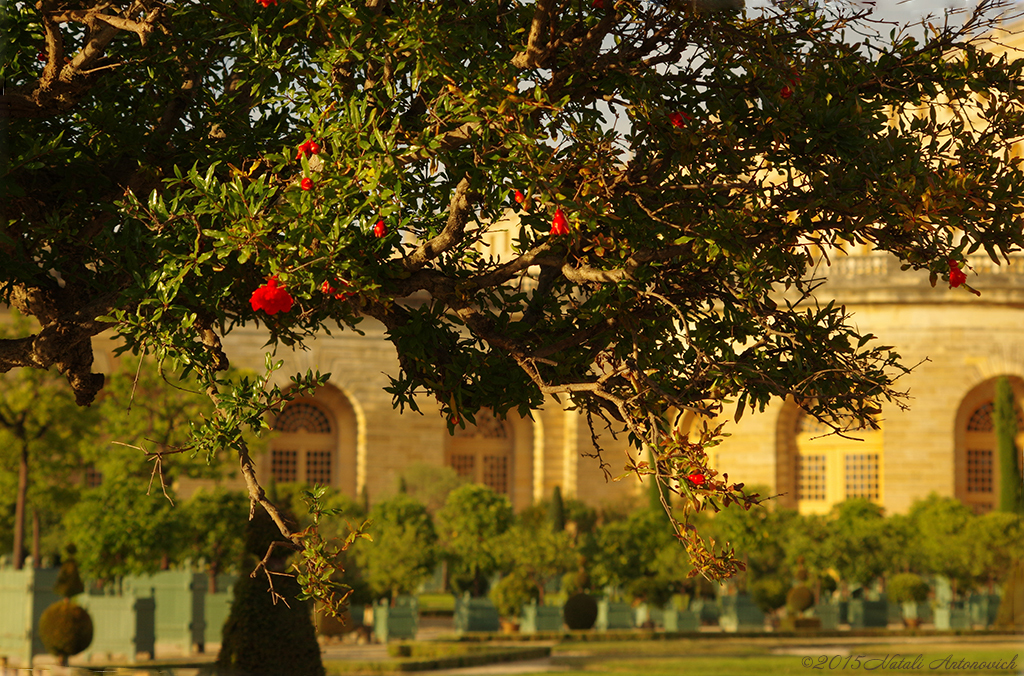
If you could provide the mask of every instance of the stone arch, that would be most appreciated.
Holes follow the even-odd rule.
[[[995,383],[999,376],[993,376],[977,384],[964,395],[957,410],[954,426],[954,496],[978,514],[990,511],[998,506],[1000,478],[999,462],[995,452],[996,442],[992,418]],[[1017,446],[1019,450],[1024,440],[1024,417],[1019,402],[1024,401],[1024,379],[1017,376],[1009,376],[1017,406]]]
[[[445,464],[455,470],[459,475],[488,486],[497,492],[508,496],[517,510],[531,504],[535,490],[534,483],[534,460],[535,452],[531,422],[511,413],[502,421],[489,409],[482,409],[475,415],[476,425],[467,424],[465,428],[456,427],[454,434],[447,436],[445,447]]]
[[[848,438],[830,433],[831,429],[805,412],[792,398],[788,398],[777,420],[776,433],[776,491],[784,496],[779,501],[784,506],[796,509],[803,513],[825,513],[835,504],[851,497],[864,497],[881,504],[884,494],[884,436],[880,422],[878,430],[866,429],[857,430]]]
[[[299,397],[288,404],[272,421],[271,426],[274,431],[268,455],[270,474],[279,482],[295,481],[328,485],[353,498],[358,494],[358,427],[355,407],[343,393],[331,384],[318,389],[313,396]]]

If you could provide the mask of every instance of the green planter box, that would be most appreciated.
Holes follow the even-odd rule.
[[[979,625],[984,628],[990,627],[994,622],[997,615],[1000,602],[1000,597],[996,595],[982,594],[972,594],[969,600],[969,609],[971,622],[975,625]]]
[[[145,597],[150,596],[155,600],[156,616],[155,621],[156,643],[162,650],[178,653],[188,654],[194,651],[204,652],[206,639],[206,617],[205,606],[208,584],[206,575],[188,570],[168,570],[145,576],[128,576],[123,579],[122,592],[125,596]]]
[[[408,640],[415,639],[418,629],[418,604],[415,597],[399,597],[393,607],[387,600],[383,600],[373,607],[374,633],[383,644],[393,639]]]
[[[934,622],[936,630],[965,630],[971,628],[971,620],[968,609],[963,608],[961,603],[951,603],[953,604],[938,606],[933,610]]]
[[[538,605],[532,603],[523,606],[520,621],[520,629],[521,633],[554,632],[561,631],[563,626],[563,616],[562,607]]]
[[[689,610],[683,611],[672,608],[668,608],[661,611],[661,624],[659,625],[655,616],[655,625],[663,627],[665,631],[672,632],[697,632],[700,628],[700,619],[697,613]]]
[[[155,599],[151,597],[80,595],[80,605],[88,611],[93,621],[94,632],[93,641],[83,654],[90,659],[94,655],[133,662],[143,653],[151,660],[155,655]]]
[[[623,602],[612,602],[602,598],[598,603],[598,616],[595,625],[595,630],[602,631],[625,629],[632,629],[634,626],[634,614],[631,604]]]
[[[59,569],[55,568],[43,569],[26,568],[22,570],[6,569],[0,570],[0,652],[10,657],[13,664],[25,667],[30,666],[33,655],[47,653],[37,634],[38,621],[44,610],[60,599],[53,591]]]
[[[889,619],[889,603],[885,600],[873,601],[858,599],[849,601],[848,611],[849,623],[853,629],[870,628],[887,628]]]
[[[764,631],[765,615],[746,593],[720,597],[721,613],[719,619],[719,624],[725,632],[739,632]]]
[[[840,622],[840,608],[839,604],[817,604],[812,611],[813,616],[819,618],[821,622],[821,629],[827,631],[833,631],[838,630]]]
[[[489,598],[484,597],[474,598],[467,595],[456,599],[454,618],[455,630],[460,633],[467,632],[496,632],[500,630],[500,619],[498,611]]]
[[[228,617],[233,599],[233,589],[237,578],[233,575],[223,575],[217,577],[217,591],[211,594],[207,592],[204,603],[205,615],[204,621],[205,629],[205,644],[222,644],[223,627]]]

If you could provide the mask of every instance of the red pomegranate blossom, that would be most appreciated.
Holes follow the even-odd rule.
[[[387,233],[387,228],[383,218],[379,218],[374,227],[373,230],[374,235],[378,238],[383,238]]]
[[[549,234],[553,236],[565,235],[569,234],[568,222],[563,212],[560,208],[557,208],[553,218],[552,225]]]
[[[354,295],[353,293],[349,292],[340,291],[333,286],[327,279],[322,283],[321,290],[325,295],[332,296],[334,299],[343,301],[348,299]],[[351,285],[344,280],[335,280],[336,283],[344,287],[348,287]]]
[[[321,148],[315,140],[310,139],[298,146],[298,151],[295,159],[300,159],[307,156],[319,154]],[[276,5],[276,0],[269,0],[275,3]],[[257,0],[259,3],[265,0]]]
[[[793,89],[787,85],[784,85],[780,91],[780,95],[782,99],[787,100],[791,98],[793,94]]]
[[[966,274],[961,270],[957,261],[953,260],[948,260],[949,270],[949,279],[950,287],[954,288],[958,287],[966,282],[967,278]]]
[[[291,310],[293,304],[293,300],[289,293],[283,288],[278,286],[278,280],[276,275],[269,278],[265,285],[258,287],[253,293],[250,300],[251,305],[254,311],[262,310],[271,315],[281,312],[287,312]]]
[[[514,201],[522,205],[525,200],[525,196],[520,190],[516,190],[514,194]]]
[[[605,4],[604,0],[593,0],[592,5],[593,8],[599,10],[603,10],[605,6]]]
[[[272,5],[277,6],[277,0],[256,0],[257,4],[262,5],[265,9]]]
[[[672,125],[678,128],[682,128],[686,126],[686,122],[692,120],[691,116],[684,112],[677,112],[672,113],[669,117],[669,120]]]
[[[313,183],[310,178],[306,177],[301,180],[301,186],[302,190],[307,191],[311,190],[313,187]]]
[[[703,486],[706,482],[706,478],[704,474],[695,472],[685,477],[690,482],[697,486]]]

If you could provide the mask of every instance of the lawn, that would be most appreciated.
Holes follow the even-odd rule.
[[[795,639],[727,639],[644,642],[614,642],[593,644],[563,643],[553,650],[553,663],[567,670],[558,672],[560,676],[611,674],[618,676],[751,676],[757,674],[780,676],[824,674],[849,674],[857,672],[882,672],[888,674],[923,674],[971,676],[1018,673],[1022,667],[1020,655],[1024,637],[957,637],[954,642],[944,636],[929,639],[895,643],[890,642],[818,641]],[[989,663],[987,668],[971,668],[970,663]]]

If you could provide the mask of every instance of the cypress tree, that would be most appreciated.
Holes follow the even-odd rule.
[[[560,487],[556,485],[553,491],[548,515],[551,526],[556,533],[565,530],[565,524],[564,507]]]
[[[1021,474],[1018,450],[1014,441],[1017,433],[1016,422],[1016,408],[1012,388],[1007,377],[1000,377],[996,383],[993,417],[996,437],[1000,474],[999,499],[999,511],[1021,513]]]

